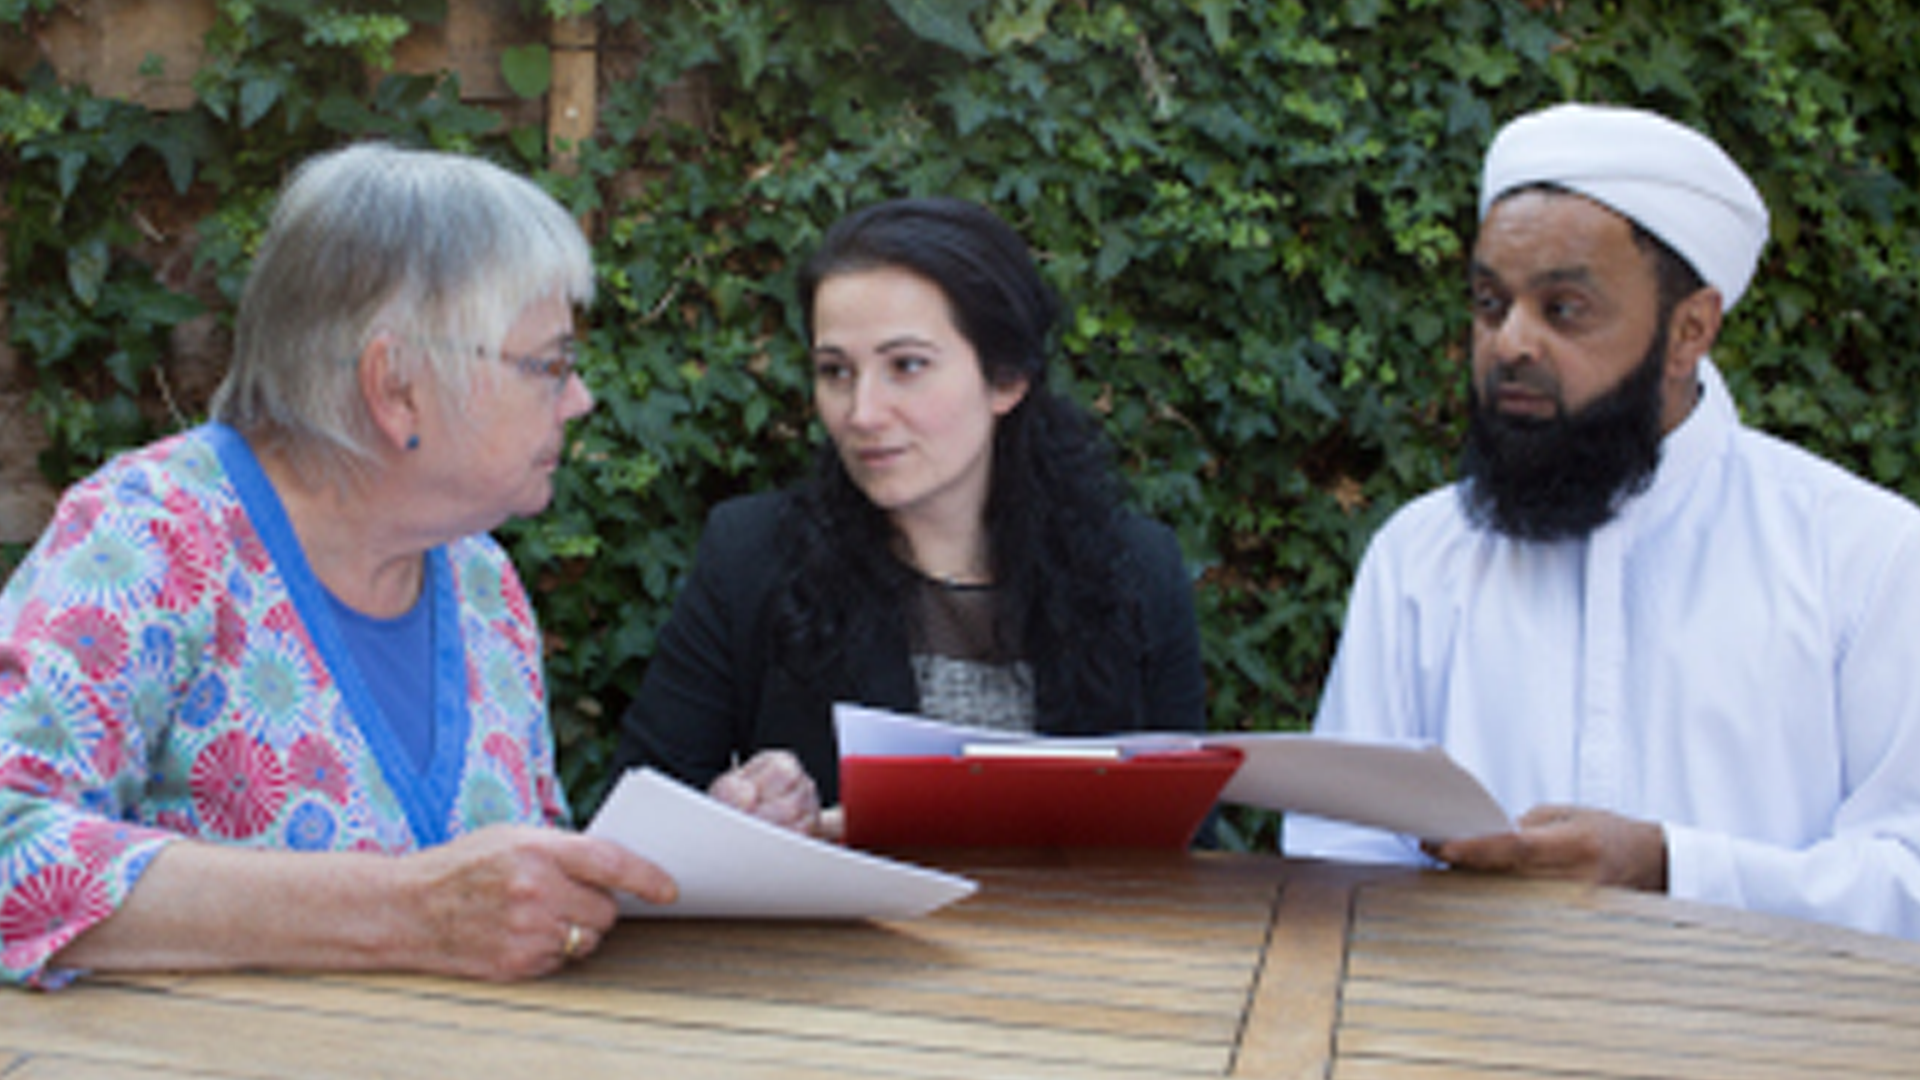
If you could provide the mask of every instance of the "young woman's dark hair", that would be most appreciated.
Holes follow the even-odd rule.
[[[834,275],[886,268],[907,270],[936,285],[946,298],[954,326],[976,350],[987,382],[1000,387],[1025,380],[1026,394],[995,426],[984,523],[993,583],[994,647],[1002,659],[1023,659],[1033,671],[1037,719],[1044,732],[1108,731],[1146,726],[1142,701],[1117,694],[1117,671],[1140,662],[1147,638],[1118,535],[1122,496],[1104,439],[1090,415],[1049,386],[1049,357],[1060,306],[1020,235],[985,208],[956,198],[916,198],[884,202],[853,213],[831,227],[799,275],[799,296],[809,343],[814,339],[814,301],[821,284]],[[796,557],[773,602],[773,650],[778,662],[804,683],[825,677],[852,627],[877,625],[889,633],[912,635],[912,601],[923,581],[903,560],[894,526],[852,481],[830,441],[819,448],[813,473],[792,504]]]

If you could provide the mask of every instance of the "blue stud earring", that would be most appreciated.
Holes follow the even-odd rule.
[[[420,437],[416,434],[410,434],[405,443],[405,448],[409,451],[417,450],[420,445]]]

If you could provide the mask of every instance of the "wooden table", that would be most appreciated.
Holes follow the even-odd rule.
[[[58,994],[0,991],[0,1076],[10,1080],[117,1077],[626,1077],[1315,1077],[1845,1077],[1920,1074],[1920,945],[1639,895],[1453,874],[1393,872],[1248,856],[1005,855],[942,862],[980,878],[981,894],[925,920],[888,924],[624,923],[592,959],[542,982],[502,986],[409,976],[238,975],[93,978]]]

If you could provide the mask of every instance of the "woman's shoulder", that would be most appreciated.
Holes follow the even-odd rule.
[[[794,503],[794,492],[790,489],[779,489],[730,497],[715,505],[708,513],[706,527],[707,532],[720,531],[758,533],[774,531],[789,512]]]
[[[1170,556],[1176,559],[1181,557],[1177,535],[1171,526],[1160,520],[1132,510],[1123,510],[1116,515],[1115,530],[1123,547],[1136,558],[1146,559],[1153,558],[1165,559]]]
[[[218,454],[215,428],[204,425],[113,454],[97,469],[68,490],[73,495],[107,494],[127,503],[165,503],[170,495],[206,502],[229,498],[233,489]]]
[[[154,554],[177,549],[199,552],[221,550],[227,545],[221,535],[245,517],[233,513],[236,493],[203,429],[196,429],[118,453],[63,493],[42,536],[42,554],[52,556],[73,548],[94,533],[118,534],[134,542],[134,549]]]
[[[1114,518],[1112,548],[1115,567],[1123,581],[1130,581],[1133,589],[1142,595],[1163,598],[1187,593],[1191,589],[1192,575],[1176,533],[1169,525],[1157,519],[1132,511],[1122,511]]]
[[[768,558],[788,548],[787,534],[795,501],[792,490],[782,489],[731,497],[717,504],[708,512],[700,543],[703,554],[709,557]]]
[[[694,575],[733,595],[753,594],[769,589],[795,557],[799,547],[793,525],[794,494],[789,490],[774,490],[729,498],[713,506],[706,517],[695,557]]]

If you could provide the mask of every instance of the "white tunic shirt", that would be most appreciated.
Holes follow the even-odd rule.
[[[1516,817],[1542,802],[1579,804],[1663,823],[1672,895],[1920,939],[1920,509],[1795,447],[1740,425],[1721,376],[1703,360],[1700,404],[1665,441],[1654,484],[1584,541],[1516,542],[1470,524],[1454,486],[1426,495],[1399,511],[1371,542],[1350,599],[1344,634],[1317,716],[1316,731],[1350,737],[1427,739],[1442,745]],[[1299,816],[1284,823],[1287,853],[1368,861],[1422,861],[1411,839]]]

